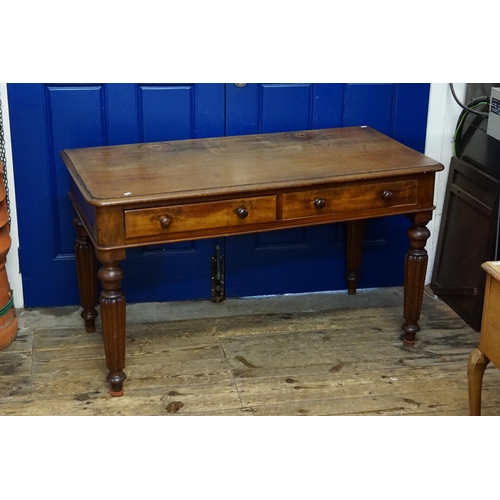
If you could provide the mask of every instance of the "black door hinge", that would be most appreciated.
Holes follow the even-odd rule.
[[[211,302],[219,303],[225,300],[224,271],[224,257],[220,253],[220,248],[218,244],[215,249],[216,251],[216,255],[211,257]]]

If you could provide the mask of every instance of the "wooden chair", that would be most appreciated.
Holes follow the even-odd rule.
[[[472,351],[469,357],[467,375],[468,373],[468,383],[470,415],[478,417],[481,413],[481,392],[483,375],[486,367],[491,360],[496,367],[500,368],[500,261],[495,262],[486,262],[481,266],[487,273],[480,340],[478,348]]]

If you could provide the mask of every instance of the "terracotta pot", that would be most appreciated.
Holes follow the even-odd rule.
[[[5,267],[6,261],[6,257],[11,245],[9,222],[9,216],[7,208],[6,190],[2,179],[0,179],[0,350],[8,346],[15,340],[18,329],[18,323],[15,314],[15,310],[13,306],[12,294]],[[0,164],[1,170],[3,172],[3,165]]]

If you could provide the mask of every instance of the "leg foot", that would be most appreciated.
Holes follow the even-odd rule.
[[[102,266],[98,273],[102,283],[102,289],[100,300],[101,316],[103,335],[107,366],[109,371],[108,380],[111,386],[110,393],[113,396],[121,396],[123,393],[123,383],[126,378],[126,374],[123,371],[125,364],[125,324],[126,320],[125,299],[122,293],[121,286],[121,281],[123,276],[123,272],[117,261],[102,262]]]
[[[471,353],[468,360],[467,374],[468,378],[468,387],[470,416],[480,416],[481,412],[481,396],[482,382],[485,369],[490,360],[478,349],[474,349]]]
[[[418,323],[421,311],[428,257],[425,247],[426,242],[430,235],[430,232],[426,226],[427,221],[423,222],[415,222],[408,231],[410,246],[407,252],[405,260],[404,297],[404,315],[405,321],[402,327],[404,334],[404,344],[408,346],[414,346],[416,333],[421,329]]]
[[[95,331],[95,319],[97,315],[96,307],[97,303],[97,262],[94,247],[79,217],[76,217],[73,222],[77,235],[75,246],[75,253],[81,305],[83,309],[81,316],[85,321],[86,331],[90,333]]]

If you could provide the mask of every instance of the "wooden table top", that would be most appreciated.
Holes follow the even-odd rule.
[[[86,202],[97,206],[120,205],[125,203],[173,200],[222,194],[251,192],[324,183],[332,183],[438,171],[444,169],[441,164],[368,127],[347,127],[341,128],[203,139],[184,140],[64,150],[61,155]]]

